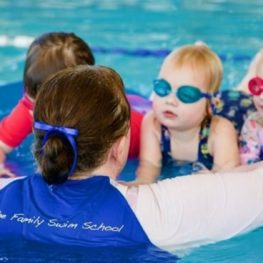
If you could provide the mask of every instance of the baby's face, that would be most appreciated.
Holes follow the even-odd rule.
[[[170,65],[164,64],[159,73],[158,79],[164,79],[170,84],[171,88],[171,92],[166,96],[159,96],[155,93],[153,100],[153,109],[158,120],[162,124],[170,128],[181,130],[191,129],[192,128],[197,127],[201,124],[207,113],[207,98],[202,98],[197,101],[190,103],[186,103],[181,100],[176,94],[179,88],[183,86],[190,86],[195,87],[203,93],[207,93],[207,82],[202,74],[197,74],[197,70],[193,70],[187,66],[175,68],[175,67]]]

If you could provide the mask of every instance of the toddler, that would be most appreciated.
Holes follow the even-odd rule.
[[[189,45],[176,50],[169,54],[161,67],[158,78],[153,83],[153,109],[145,116],[142,124],[141,137],[140,164],[137,173],[137,181],[140,183],[146,183],[153,182],[160,173],[160,167],[171,160],[193,162],[199,162],[207,168],[216,171],[222,170],[234,167],[240,164],[239,156],[237,134],[232,123],[223,117],[213,115],[213,95],[218,91],[222,77],[222,64],[217,55],[206,46],[202,45]]]
[[[2,169],[0,166],[0,174],[4,174],[3,165],[6,154],[22,143],[26,136],[32,132],[32,124],[33,120],[32,115],[35,100],[41,85],[48,76],[68,67],[73,67],[79,65],[83,65],[87,64],[91,65],[95,64],[95,59],[91,50],[87,43],[75,34],[74,33],[56,32],[52,32],[41,35],[33,41],[28,50],[25,63],[23,79],[24,85],[24,95],[9,115],[2,120],[0,124],[0,164],[2,164]],[[143,115],[133,110],[131,112],[131,140],[129,154],[130,157],[138,156],[139,151],[140,131],[142,116]]]
[[[248,83],[248,89],[250,93],[251,93],[253,97],[253,101],[256,108],[256,111],[250,114],[246,120],[243,127],[241,131],[240,142],[240,155],[242,164],[249,164],[254,163],[258,161],[263,160],[263,93],[262,95],[263,89],[263,79],[259,77],[253,77]]]

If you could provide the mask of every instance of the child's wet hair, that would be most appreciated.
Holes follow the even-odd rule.
[[[262,78],[263,78],[263,49],[262,49],[258,52],[257,57],[257,59],[255,65],[254,64],[255,69],[255,73],[257,77],[258,76]]]
[[[164,62],[162,67],[173,67],[176,71],[176,68],[187,67],[193,70],[194,74],[203,74],[204,78],[206,79],[207,87],[198,87],[201,88],[205,88],[205,92],[211,93],[212,96],[218,92],[220,88],[221,83],[223,76],[223,66],[221,61],[217,54],[210,49],[205,45],[187,45],[175,50],[167,56]],[[212,108],[213,102],[209,100],[208,101],[206,110],[208,119],[213,115],[213,110]]]
[[[100,66],[77,66],[79,67],[65,69],[50,77],[42,86],[36,100],[36,104],[34,112],[34,120],[52,125],[60,126],[77,129],[79,134],[76,140],[78,151],[78,160],[76,172],[91,171],[103,164],[110,148],[117,139],[127,134],[129,127],[130,109],[124,91],[123,83],[119,75],[113,70],[109,68]],[[35,137],[34,152],[39,168],[45,179],[50,184],[55,184],[62,183],[67,180],[69,170],[73,160],[73,154],[71,146],[67,140],[63,137],[58,135],[51,136],[42,148],[42,143],[44,131],[34,130]]]
[[[201,74],[203,73],[206,79],[207,83],[207,92],[215,93],[219,90],[223,76],[223,66],[221,61],[217,54],[215,53],[205,45],[186,45],[181,48],[177,49],[170,53],[164,61],[163,65],[167,63],[167,66],[176,68],[179,67],[191,67],[193,71],[197,74]]]
[[[79,37],[73,33],[57,32],[50,32],[42,35],[34,40],[28,50],[24,70],[24,81],[25,91],[31,98],[35,98],[42,82],[51,74],[55,73],[60,70],[69,67],[88,64],[93,65],[95,64],[95,60],[91,50],[87,43],[86,43]]]

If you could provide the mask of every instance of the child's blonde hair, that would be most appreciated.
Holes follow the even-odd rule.
[[[207,82],[207,88],[208,86],[207,92],[214,93],[218,91],[220,86],[223,75],[223,67],[220,58],[211,50],[207,46],[203,45],[187,45],[183,47],[175,50],[168,55],[164,61],[163,65],[174,67],[190,66],[194,71],[199,72],[203,72],[206,78]]]
[[[257,56],[256,54],[255,63],[254,62],[253,66],[255,69],[255,75],[261,77],[262,79],[263,75],[263,49],[261,49],[260,52],[258,52]]]

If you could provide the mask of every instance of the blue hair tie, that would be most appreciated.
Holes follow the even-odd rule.
[[[50,125],[42,122],[35,122],[34,124],[34,128],[38,130],[42,130],[47,132],[46,133],[42,142],[42,147],[45,145],[51,134],[59,134],[65,136],[69,142],[73,150],[74,156],[72,165],[69,172],[69,176],[73,175],[74,171],[75,172],[77,165],[77,155],[78,157],[77,145],[75,139],[78,136],[79,132],[77,129],[70,128],[57,126]]]

